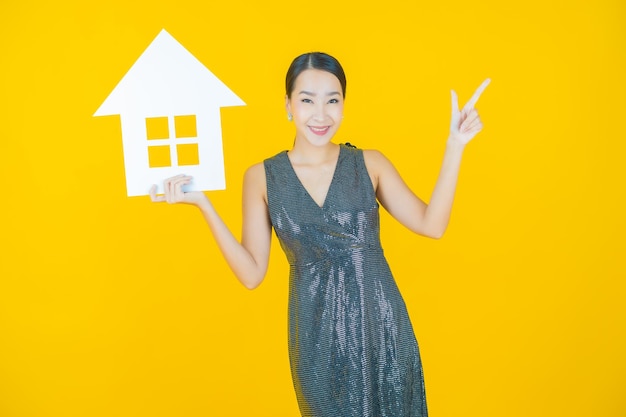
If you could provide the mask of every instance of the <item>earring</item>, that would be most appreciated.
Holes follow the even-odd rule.
[[[291,113],[288,113],[287,116],[288,121],[291,121],[289,122],[293,121],[293,117]]]

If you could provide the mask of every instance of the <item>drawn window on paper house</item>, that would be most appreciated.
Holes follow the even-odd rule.
[[[147,147],[149,164],[150,168],[200,165],[198,149],[198,141],[195,115],[182,115],[178,116],[152,117],[146,118],[146,137],[149,142]]]

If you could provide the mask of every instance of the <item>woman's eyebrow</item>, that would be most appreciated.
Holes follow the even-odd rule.
[[[310,96],[316,96],[316,94],[315,93],[304,90],[303,90],[298,93]],[[337,91],[333,91],[328,93],[325,95],[328,96],[340,95],[341,94]]]

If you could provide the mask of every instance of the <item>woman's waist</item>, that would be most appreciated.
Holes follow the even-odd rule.
[[[341,263],[342,258],[346,262],[353,262],[357,260],[365,261],[371,258],[384,257],[383,248],[379,245],[373,245],[355,244],[353,245],[338,247],[320,247],[314,248],[312,247],[306,248],[297,253],[292,254],[288,259],[290,267],[298,269],[305,267],[309,267],[320,263],[329,262],[332,264]]]

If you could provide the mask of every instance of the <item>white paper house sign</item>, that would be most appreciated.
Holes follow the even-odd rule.
[[[163,192],[163,179],[182,173],[194,177],[193,182],[185,190],[216,190],[225,188],[224,159],[222,145],[220,107],[246,105],[243,101],[166,31],[162,30],[137,60],[93,116],[120,115],[127,190],[127,196],[147,195],[152,184],[158,185],[158,192]]]

